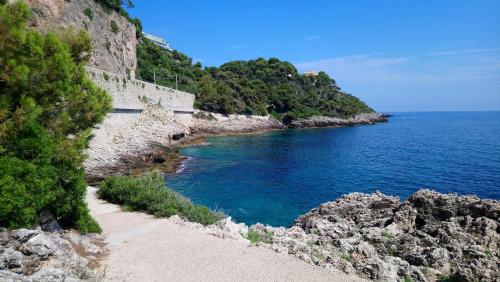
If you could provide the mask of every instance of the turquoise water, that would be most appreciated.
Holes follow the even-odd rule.
[[[238,221],[250,224],[258,222],[274,225],[290,225],[297,216],[322,203],[333,200],[343,194],[356,191],[365,192],[380,191],[405,198],[419,188],[432,188],[442,192],[471,193],[486,198],[500,199],[500,112],[433,112],[429,113],[395,113],[390,122],[377,125],[327,129],[301,129],[277,131],[259,135],[209,138],[210,146],[200,146],[183,149],[182,153],[189,157],[178,173],[165,176],[167,185],[198,203],[221,209]]]

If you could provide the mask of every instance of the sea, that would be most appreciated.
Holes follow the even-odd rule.
[[[388,123],[337,128],[301,129],[288,129],[253,135],[208,138],[208,145],[195,146],[182,149],[181,153],[187,157],[177,172],[165,175],[166,185],[197,203],[222,211],[238,222],[249,224],[261,223],[276,226],[290,226],[298,216],[323,203],[333,201],[344,194],[355,192],[371,193],[377,191],[405,199],[419,189],[428,188],[444,193],[473,194],[483,198],[500,199],[500,112],[395,112]]]

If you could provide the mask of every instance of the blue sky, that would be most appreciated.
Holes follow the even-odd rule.
[[[447,1],[416,0],[412,1],[401,0],[303,1],[288,0],[258,1],[145,1],[137,0],[130,14],[140,18],[146,32],[163,37],[176,49],[209,66],[217,66],[227,61],[275,57],[294,63],[300,71],[323,70],[330,74],[343,90],[359,97],[379,111],[491,110],[500,110],[500,1],[493,0]]]

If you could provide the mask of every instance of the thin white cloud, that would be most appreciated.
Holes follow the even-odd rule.
[[[414,56],[415,57],[388,57],[377,54],[367,54],[339,57],[295,64],[299,71],[325,71],[336,79],[340,85],[396,84],[403,85],[413,85],[419,83],[434,83],[490,79],[496,77],[500,79],[500,57],[496,56],[487,56],[475,54],[481,52],[469,52],[467,60],[451,60],[446,57]]]
[[[470,54],[489,53],[499,52],[500,48],[484,48],[482,49],[474,49],[456,50],[433,52],[429,53],[426,55],[433,56],[444,56],[455,55]]]
[[[360,81],[373,80],[390,77],[398,74],[392,71],[392,69],[405,64],[412,59],[409,57],[393,57],[395,58],[377,56],[370,54],[359,55],[347,56],[301,63],[296,65],[300,71],[325,71],[337,79],[352,81]]]
[[[233,47],[232,45],[233,49],[246,49],[247,47],[248,46],[240,45],[233,45]]]
[[[500,109],[500,53],[467,52],[462,56],[431,56],[427,54],[409,57],[389,57],[382,54],[365,54],[332,58],[307,62],[296,64],[299,71],[324,71],[334,78],[343,90],[352,93],[379,110],[396,109],[400,110],[431,109]]]
[[[317,40],[321,38],[319,35],[314,35],[310,36],[303,39],[307,41]]]

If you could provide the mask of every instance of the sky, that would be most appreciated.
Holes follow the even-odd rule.
[[[201,1],[188,0],[178,1],[155,1],[135,0],[135,8],[129,10],[130,14],[141,19],[145,32],[162,37],[170,42],[171,46],[207,66],[218,66],[228,61],[275,57],[293,63],[300,72],[313,70],[327,72],[343,90],[360,98],[378,111],[441,111],[500,110],[500,0],[438,0],[391,0],[309,1],[289,0],[245,1],[241,0]]]

